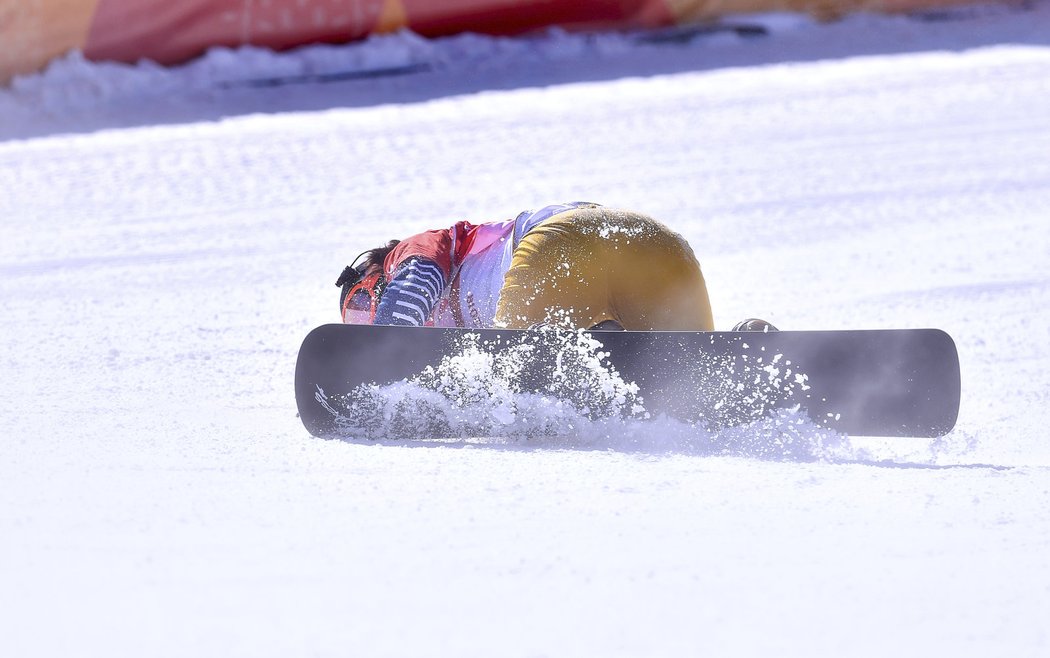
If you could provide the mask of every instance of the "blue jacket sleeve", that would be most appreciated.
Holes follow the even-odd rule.
[[[447,283],[440,267],[433,261],[421,258],[410,258],[400,265],[387,285],[377,307],[374,325],[385,325],[423,326],[432,314]]]

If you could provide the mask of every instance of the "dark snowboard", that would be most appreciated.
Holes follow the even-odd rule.
[[[753,422],[777,407],[800,407],[817,425],[849,435],[935,437],[949,432],[956,422],[960,400],[960,371],[956,346],[948,334],[936,329],[892,330],[743,332],[581,332],[449,329],[330,324],[318,327],[307,336],[299,352],[295,385],[299,415],[310,434],[325,437],[356,435],[351,429],[361,422],[354,392],[362,385],[439,379],[442,360],[471,344],[490,354],[503,355],[502,367],[514,372],[516,390],[574,397],[565,385],[567,353],[566,344],[595,339],[602,345],[594,357],[623,380],[634,383],[649,415],[662,414],[713,429]],[[431,438],[442,433],[441,427],[410,429],[412,438]],[[568,400],[592,414],[600,413],[593,400]],[[552,388],[551,377],[556,370],[562,382]]]

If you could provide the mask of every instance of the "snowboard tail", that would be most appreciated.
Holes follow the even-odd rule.
[[[471,378],[505,378],[509,388],[520,394],[535,393],[552,404],[562,401],[576,405],[584,414],[635,413],[642,408],[647,416],[665,415],[712,428],[746,424],[778,408],[799,407],[818,426],[849,435],[935,437],[952,430],[958,415],[961,383],[957,350],[950,336],[937,329],[893,330],[741,332],[587,332],[455,329],[331,324],[316,328],[305,338],[298,356],[295,387],[300,418],[310,433],[321,437],[369,435],[369,415],[388,419],[399,413],[397,385],[456,387],[451,406],[488,393]],[[417,424],[401,435],[428,439],[458,431],[447,424]],[[466,360],[488,359],[488,371],[463,370]],[[396,388],[379,403],[373,395],[359,395],[388,385]],[[427,415],[426,404],[443,404],[416,400],[416,414]]]

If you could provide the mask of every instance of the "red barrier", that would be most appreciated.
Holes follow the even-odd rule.
[[[385,0],[311,0],[304,2],[289,0],[266,2],[253,0],[101,0],[84,49],[85,56],[90,59],[128,61],[146,58],[165,64],[178,63],[199,55],[210,46],[256,45],[278,49],[285,49],[307,43],[331,42],[336,43],[360,39],[375,31]]]
[[[164,64],[174,64],[196,57],[212,46],[256,45],[280,50],[311,43],[342,43],[406,27],[424,36],[443,36],[467,31],[510,36],[557,25],[570,30],[653,27],[710,19],[720,15],[766,11],[806,11],[826,18],[858,9],[896,11],[959,3],[969,0],[32,0],[0,0],[0,85],[15,74],[36,71],[54,57],[74,49],[81,49],[89,59],[132,62],[145,58]]]
[[[665,0],[537,0],[513,2],[502,0],[282,0],[269,2],[252,0],[101,0],[83,51],[89,59],[133,61],[144,57],[165,64],[186,61],[214,45],[235,46],[251,44],[280,50],[308,43],[337,43],[355,40],[377,32],[386,32],[405,27],[425,36],[442,36],[468,31],[497,35],[512,35],[557,25],[570,29],[592,29],[668,25],[675,20]]]
[[[570,29],[605,29],[617,27],[650,27],[674,23],[674,17],[666,0],[578,0],[574,1],[536,0],[529,2],[510,2],[495,0],[448,0],[438,3],[427,0],[402,0],[409,28],[426,36],[442,36],[467,31],[496,35],[515,35],[555,25]]]

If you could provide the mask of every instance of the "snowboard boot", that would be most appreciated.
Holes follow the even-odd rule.
[[[751,318],[738,323],[733,327],[732,331],[737,332],[775,332],[779,330],[770,323],[764,320],[755,318]]]
[[[615,320],[609,319],[610,320],[605,320],[595,325],[590,328],[591,331],[624,331],[624,327],[620,323]]]

